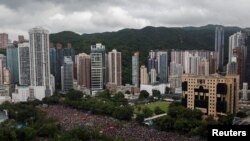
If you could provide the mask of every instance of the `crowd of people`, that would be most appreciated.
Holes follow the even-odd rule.
[[[50,106],[44,107],[40,107],[43,111],[47,112],[49,117],[52,117],[58,119],[62,127],[67,130],[73,129],[77,127],[84,126],[92,127],[99,130],[101,132],[100,133],[109,135],[122,137],[134,140],[141,141],[162,141],[166,140],[171,141],[175,141],[179,140],[184,141],[189,141],[194,140],[193,138],[189,138],[180,134],[171,132],[164,132],[154,129],[143,126],[140,125],[134,122],[124,122],[122,123],[115,119],[107,116],[98,115],[94,115],[90,113],[84,112],[74,109],[66,107],[59,105],[52,105]]]

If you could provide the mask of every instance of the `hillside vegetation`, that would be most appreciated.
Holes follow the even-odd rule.
[[[154,49],[167,50],[177,49],[182,50],[186,49],[191,50],[195,49],[202,50],[214,50],[214,41],[215,29],[216,25],[206,25],[208,26],[196,27],[178,27],[174,28],[160,27],[153,27],[149,26],[141,29],[125,29],[115,32],[109,32],[88,34],[84,34],[80,35],[76,33],[69,31],[65,31],[53,34],[50,34],[50,41],[54,43],[60,43],[65,44],[68,42],[72,43],[73,48],[79,53],[83,52],[90,53],[90,45],[92,45],[99,42],[105,45],[107,52],[115,48],[117,50],[122,52],[122,78],[123,84],[127,83],[131,83],[131,67],[132,63],[131,61],[131,57],[135,51],[140,51],[140,65],[147,63],[147,57],[149,51]],[[224,27],[225,33],[225,56],[227,59],[228,45],[228,37],[234,33],[242,29],[238,27]]]

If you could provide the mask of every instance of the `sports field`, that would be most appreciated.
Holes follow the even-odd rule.
[[[148,107],[149,107],[153,112],[156,106],[157,108],[157,106],[161,108],[164,112],[167,112],[169,104],[171,103],[163,101],[159,101],[157,102],[153,102],[148,104],[142,105],[138,105],[135,107],[135,111],[133,112],[138,113],[139,113],[138,108],[136,107],[141,107],[142,110],[145,106]]]

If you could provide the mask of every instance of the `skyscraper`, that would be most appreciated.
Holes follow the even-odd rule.
[[[92,94],[96,93],[97,91],[102,90],[105,84],[106,80],[106,59],[105,50],[105,46],[100,43],[95,44],[97,45],[91,45],[91,88]]]
[[[18,46],[18,64],[19,70],[18,68],[19,74],[19,84],[22,85],[30,85],[30,66],[29,49],[29,43],[19,43]]]
[[[77,61],[76,60],[77,66],[77,79],[78,85],[82,86],[88,89],[90,89],[90,80],[91,76],[90,72],[91,68],[91,61],[90,56],[84,53],[83,53],[76,55]]]
[[[216,68],[217,71],[221,72],[223,71],[224,55],[224,31],[223,27],[216,27],[215,34],[215,52],[217,52],[217,58],[216,56],[217,61]]]
[[[110,53],[109,51],[108,58],[108,62],[109,82],[117,85],[118,86],[122,85],[122,78],[121,61],[121,52],[117,52],[116,48],[115,50],[114,48]]]
[[[18,42],[21,43],[25,42],[25,39],[23,35],[18,35]]]
[[[3,85],[4,83],[4,69],[6,66],[6,57],[2,54],[0,54],[0,85]]]
[[[59,73],[57,69],[57,65],[59,65],[57,62],[57,52],[56,48],[49,48],[50,60],[50,70],[51,74],[55,76],[56,78],[56,74]]]
[[[65,56],[64,59],[64,63],[62,67],[61,65],[61,76],[62,91],[67,91],[73,88],[73,62],[71,56]]]
[[[206,58],[202,58],[200,62],[198,68],[199,66],[198,70],[199,70],[198,74],[201,75],[209,75],[209,62]]]
[[[161,84],[162,83],[167,83],[168,81],[168,57],[167,52],[162,52],[160,55],[160,60],[159,58],[160,69],[158,70],[159,72],[159,76]]]
[[[6,33],[0,33],[0,48],[6,48],[8,43],[8,34]]]
[[[244,37],[243,37],[241,32],[238,32],[234,34],[229,37],[229,47],[228,51],[229,51],[228,59],[228,63],[231,63],[233,55],[233,49],[235,48],[242,47],[242,46],[244,43]]]
[[[249,85],[250,83],[250,74],[249,76],[250,72],[250,31],[249,29],[244,31],[245,41],[244,45],[246,46],[246,56],[245,71],[245,77],[246,75],[245,79],[245,83],[246,81]]]
[[[147,67],[146,69],[145,65],[142,65],[140,68],[140,80],[141,84],[148,84],[149,79],[148,76]]]
[[[38,86],[39,87],[41,86],[44,91],[44,92],[39,93],[39,97],[37,94],[36,96],[36,90],[31,90],[31,93],[34,92],[31,96],[38,97],[40,99],[46,96],[51,96],[52,92],[50,84],[50,69],[49,50],[49,31],[40,27],[36,27],[30,30],[29,29],[30,45],[30,51],[29,49],[30,55],[30,82],[32,87],[33,85],[34,89]]]
[[[139,87],[139,52],[135,52],[133,56],[132,57],[132,83],[135,87]]]
[[[11,75],[11,83],[13,84],[17,84],[19,79],[18,63],[18,48],[13,45],[14,44],[9,44],[7,47],[6,53],[7,61],[7,67],[10,71]]]
[[[156,81],[157,76],[156,69],[154,69],[154,68],[150,70],[150,80],[151,84],[155,83]]]

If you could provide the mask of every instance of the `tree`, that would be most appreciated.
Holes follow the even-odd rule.
[[[137,114],[136,117],[136,121],[141,124],[142,123],[144,122],[144,114]]]
[[[243,118],[247,117],[247,114],[244,112],[240,111],[235,115],[238,117]]]
[[[119,92],[112,97],[112,98],[114,102],[116,102],[117,105],[127,105],[128,103],[128,101],[125,97],[123,93]]]
[[[129,106],[121,106],[123,107],[119,107],[115,108],[115,109],[112,114],[112,116],[118,119],[123,120],[130,120],[132,118],[133,112],[133,107]]]
[[[154,90],[153,88],[152,93],[153,97],[157,97],[159,100],[161,98],[161,94],[159,90]]]
[[[156,125],[160,130],[167,131],[173,130],[174,126],[173,128],[175,120],[169,116],[165,116],[163,117],[162,117],[158,119],[155,120],[155,123]]]
[[[103,90],[105,91],[99,92],[97,93],[96,96],[102,98],[106,99],[110,99],[111,97],[111,95],[109,91],[107,90]]]
[[[166,86],[165,90],[165,94],[170,94],[170,87]]]
[[[131,94],[131,93],[128,89],[127,91],[126,89],[125,94]]]
[[[143,90],[140,92],[139,99],[147,99],[149,97],[149,93],[145,90]]]
[[[154,109],[154,113],[157,115],[165,113],[159,106],[156,106]]]
[[[224,116],[220,116],[218,120],[218,123],[221,125],[232,125],[233,120],[234,116],[231,114]]]
[[[73,100],[74,101],[79,100],[83,97],[83,93],[82,92],[77,90],[72,89],[68,91],[66,95],[66,96],[69,100]]]
[[[142,111],[143,111],[143,114],[145,118],[153,116],[153,112],[150,108],[146,107],[144,107]]]

